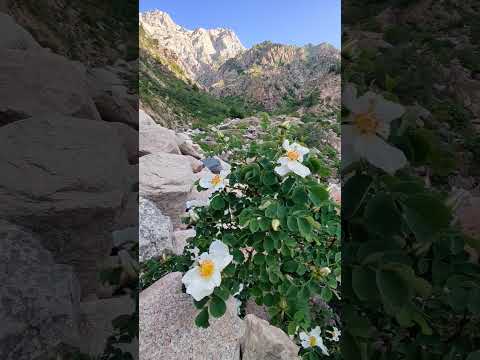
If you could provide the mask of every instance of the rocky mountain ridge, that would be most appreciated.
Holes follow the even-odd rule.
[[[228,29],[217,29],[207,30],[203,29],[189,30],[177,25],[167,13],[157,10],[140,13],[141,32],[155,44],[154,54],[161,57],[163,64],[167,63],[170,70],[179,78],[192,83],[216,96],[225,98],[240,97],[254,106],[262,107],[269,111],[288,112],[302,108],[309,108],[317,113],[322,113],[327,108],[338,108],[340,100],[340,51],[327,43],[316,45],[309,44],[303,47],[265,42],[248,49],[244,48],[235,33]]]
[[[197,80],[201,74],[208,73],[216,70],[224,61],[237,55],[245,50],[245,49],[236,35],[232,30],[220,28],[207,30],[202,28],[190,30],[176,24],[168,14],[159,10],[154,10],[140,13],[139,18],[140,24],[148,35],[157,41],[164,48],[174,51],[178,57],[178,63],[191,80]]]

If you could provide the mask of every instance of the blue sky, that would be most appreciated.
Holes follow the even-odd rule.
[[[156,9],[168,12],[176,23],[190,29],[194,29],[200,27],[207,28],[226,27],[234,30],[244,45],[248,47],[266,40],[287,44],[302,45],[309,43],[315,44],[327,42],[340,49],[341,27],[341,21],[340,0],[140,0],[140,11]]]

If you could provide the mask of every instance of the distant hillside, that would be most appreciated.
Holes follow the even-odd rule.
[[[265,42],[252,48],[225,62],[213,77],[204,79],[205,85],[210,89],[212,93],[221,96],[245,96],[253,102],[262,104],[269,110],[273,111],[284,108],[293,108],[297,105],[315,106],[319,104],[327,106],[340,106],[340,52],[328,43],[315,46],[297,47]]]
[[[151,115],[158,123],[169,128],[188,127],[201,127],[207,124],[218,123],[228,117],[242,117],[250,114],[260,109],[247,106],[245,101],[238,97],[232,97],[218,98],[202,90],[191,80],[186,76],[184,71],[178,64],[178,58],[176,54],[169,50],[158,45],[158,41],[150,37],[141,26],[140,31],[140,76],[139,80],[140,90],[141,107]]]

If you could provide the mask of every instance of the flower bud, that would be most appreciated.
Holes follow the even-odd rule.
[[[272,228],[274,231],[278,231],[281,223],[280,224],[280,220],[276,219],[273,219],[272,222]]]
[[[331,272],[331,269],[328,267],[323,267],[319,269],[319,274],[324,277],[328,276]]]

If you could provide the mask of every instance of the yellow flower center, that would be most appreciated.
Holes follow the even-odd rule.
[[[292,161],[296,161],[300,158],[300,154],[297,151],[291,150],[287,152],[287,157]]]
[[[368,113],[364,114],[360,114],[356,116],[355,115],[354,123],[355,125],[361,133],[366,134],[374,134],[376,131],[378,127],[378,122],[375,118],[371,113]]]
[[[219,175],[215,175],[212,179],[211,182],[214,186],[218,186],[221,182],[221,177]]]
[[[312,336],[310,336],[309,340],[309,344],[312,348],[313,347],[317,346],[317,341],[316,337]]]
[[[201,277],[206,279],[210,278],[213,274],[215,266],[213,261],[211,260],[205,260],[200,262],[199,271]]]

